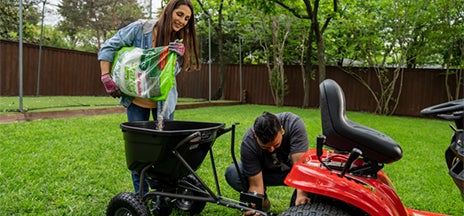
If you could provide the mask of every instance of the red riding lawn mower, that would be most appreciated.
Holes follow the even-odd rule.
[[[289,186],[306,191],[311,199],[311,204],[294,206],[281,213],[282,216],[301,215],[372,215],[379,216],[442,215],[435,213],[420,211],[405,207],[401,201],[387,175],[381,170],[386,163],[392,163],[402,158],[402,150],[399,144],[388,136],[380,132],[349,120],[345,114],[345,100],[343,91],[335,81],[328,79],[320,84],[321,97],[320,102],[321,118],[323,134],[317,138],[317,149],[309,150],[293,167],[285,182]],[[422,110],[421,115],[433,115],[448,120],[454,121],[456,127],[452,127],[454,134],[445,155],[449,173],[460,190],[464,199],[464,170],[463,166],[464,154],[463,133],[464,99],[462,99],[433,106]]]

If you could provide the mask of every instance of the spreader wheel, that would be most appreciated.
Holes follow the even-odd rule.
[[[149,216],[150,214],[147,208],[140,200],[136,198],[135,194],[127,192],[125,192],[117,195],[110,201],[107,207],[106,214],[108,216]]]
[[[158,196],[155,197],[155,199],[151,200],[148,205],[151,212],[154,216],[167,216],[171,214],[173,209],[172,205],[171,204],[171,199],[168,197],[163,197],[158,195]]]
[[[176,202],[176,207],[182,210],[183,211],[187,212],[191,215],[199,214],[205,208],[206,202],[202,201],[198,201],[185,199],[177,199]],[[202,194],[198,192],[187,189],[181,189],[177,192],[184,195],[188,195],[201,196]],[[189,182],[189,183],[198,187],[201,188],[202,185],[191,175],[184,177],[185,181]]]
[[[310,204],[294,206],[279,214],[279,216],[299,216],[303,215],[320,216],[330,216],[334,215],[341,216],[350,216],[350,214],[349,214],[337,207],[323,203],[310,203]]]

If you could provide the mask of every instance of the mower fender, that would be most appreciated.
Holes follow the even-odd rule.
[[[371,178],[360,178],[348,175],[344,177],[340,177],[337,171],[331,171],[320,165],[319,161],[310,159],[315,155],[314,151],[310,150],[295,164],[285,180],[285,184],[291,187],[302,190],[309,193],[332,198],[354,206],[370,215],[385,216],[408,216],[406,210],[393,188],[388,177],[383,172],[379,172],[379,176],[375,179]]]

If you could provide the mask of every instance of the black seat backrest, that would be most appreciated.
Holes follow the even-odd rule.
[[[388,136],[380,132],[349,120],[345,114],[345,99],[343,91],[339,85],[334,80],[326,79],[320,85],[320,104],[322,127],[323,133],[326,137],[327,145],[341,151],[350,151],[354,148],[360,149],[363,153],[364,158],[373,161],[381,163],[390,163],[401,159],[402,155],[402,150],[399,144]]]

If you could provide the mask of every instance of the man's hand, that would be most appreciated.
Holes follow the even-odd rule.
[[[270,209],[271,205],[270,201],[265,195],[265,189],[263,179],[262,172],[260,172],[254,176],[248,177],[249,187],[248,189],[249,193],[254,194],[261,196],[262,196],[263,200],[261,206],[261,210],[264,212],[268,212]],[[243,215],[260,215],[253,210],[251,210],[244,213],[246,214]],[[257,207],[255,203],[251,202],[251,207],[256,209]]]
[[[109,74],[110,73],[106,73],[101,76],[101,80],[104,86],[107,93],[111,95],[111,96],[115,98],[117,97],[121,97],[122,95],[121,91],[120,90],[116,84],[112,79]]]
[[[181,40],[177,40],[173,42],[170,42],[168,46],[169,50],[170,50],[177,53],[179,56],[183,56],[185,52],[185,48],[184,45]]]
[[[258,216],[262,215],[253,210],[250,210],[246,212],[242,215],[245,216]]]
[[[262,205],[262,209],[260,209],[264,212],[269,212],[271,205],[270,200],[266,197],[263,201]],[[249,210],[244,213],[244,216],[252,216],[252,215],[256,216],[260,216],[261,214],[256,212],[255,210]],[[256,208],[256,205],[253,203],[252,202],[250,207],[255,208]]]
[[[297,188],[297,194],[296,199],[294,204],[296,205],[294,206],[300,205],[304,205],[310,203],[310,198],[308,198],[307,193],[301,190],[298,190]]]

